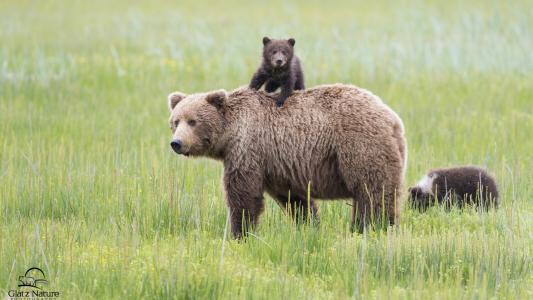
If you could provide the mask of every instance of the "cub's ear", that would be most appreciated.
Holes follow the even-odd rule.
[[[271,40],[271,39],[265,36],[264,38],[263,36],[263,41],[262,39],[263,45],[267,45]]]
[[[295,44],[295,39],[294,38],[290,38],[289,37],[288,42],[291,46],[294,46]]]
[[[225,100],[226,102],[227,96],[227,92],[224,90],[219,90],[211,92],[206,96],[206,101],[210,104],[214,106],[218,109],[221,109],[224,105]]]
[[[187,96],[186,95],[180,92],[174,92],[168,95],[168,106],[170,111],[172,111],[177,104],[183,99]]]

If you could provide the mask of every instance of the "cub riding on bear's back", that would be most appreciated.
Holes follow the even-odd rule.
[[[263,39],[263,58],[260,66],[254,75],[249,86],[251,89],[258,90],[266,83],[265,87],[265,91],[270,93],[281,87],[281,92],[276,104],[282,107],[285,101],[293,92],[293,90],[305,90],[304,77],[299,58],[294,53],[295,40],[291,38],[287,40],[276,40],[265,37]]]

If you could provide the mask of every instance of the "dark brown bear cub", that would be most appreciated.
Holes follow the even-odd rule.
[[[276,40],[265,37],[263,39],[263,58],[260,66],[254,75],[249,86],[251,89],[258,90],[265,84],[265,91],[270,93],[281,87],[281,92],[279,98],[276,103],[279,106],[283,106],[284,102],[293,92],[293,90],[305,90],[304,77],[299,58],[294,53],[295,40],[291,38],[287,40]]]
[[[448,207],[455,205],[459,207],[463,207],[468,204],[487,209],[491,207],[498,207],[498,199],[499,195],[495,180],[485,169],[473,166],[466,166],[462,167],[457,167],[432,170],[426,175],[413,187],[409,188],[410,202],[412,206],[421,210],[426,210],[429,206],[437,203],[444,204]]]

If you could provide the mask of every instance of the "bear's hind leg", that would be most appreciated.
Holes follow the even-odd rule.
[[[357,229],[358,232],[362,233],[366,227],[371,226],[375,228],[384,228],[395,224],[397,216],[397,199],[398,195],[395,189],[388,188],[381,186],[365,184],[357,194],[357,196],[354,200],[354,214],[357,220],[354,223],[354,218],[352,218],[352,226]]]
[[[353,199],[351,229],[362,233],[367,226],[380,227],[384,227],[394,224],[396,219],[398,210],[397,203],[399,203],[397,189],[386,173],[379,170],[365,172],[367,176],[363,176],[357,172],[351,170],[361,170],[355,167],[348,170],[344,169],[343,175],[346,186],[352,195]],[[371,173],[371,178],[367,175]]]
[[[298,73],[297,71],[296,78],[294,88],[294,90],[305,90],[304,77],[303,73],[300,69]]]
[[[396,223],[396,219],[399,213],[399,200],[403,177],[402,159],[399,152],[392,151],[388,148],[383,149],[383,145],[380,145],[352,137],[338,142],[338,166],[347,190],[353,199],[355,212],[352,212],[355,217],[351,224],[361,233],[368,225],[375,225],[379,227]]]

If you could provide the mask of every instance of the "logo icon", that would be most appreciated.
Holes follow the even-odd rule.
[[[41,269],[36,267],[31,267],[33,268],[28,269],[25,274],[24,276],[19,276],[19,280],[18,287],[30,287],[38,289],[41,289],[40,285],[41,286],[45,284],[49,284],[44,273]]]
[[[59,298],[61,292],[55,291],[45,290],[43,286],[49,284],[49,281],[47,279],[43,270],[37,267],[32,267],[27,270],[24,275],[18,277],[18,289],[12,289],[8,291],[6,299],[12,300],[33,299],[48,299]]]

